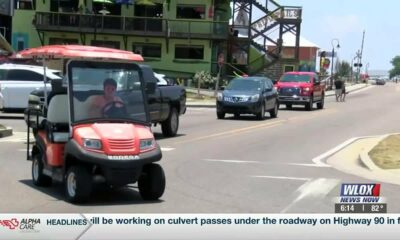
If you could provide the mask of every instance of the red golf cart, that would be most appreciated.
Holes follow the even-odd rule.
[[[37,119],[29,124],[34,130],[35,141],[30,152],[29,131],[28,125],[28,160],[32,160],[32,173],[33,183],[38,186],[49,186],[54,180],[64,183],[67,200],[73,202],[80,202],[88,200],[91,192],[94,179],[101,179],[111,186],[121,186],[132,183],[138,182],[139,192],[144,200],[155,200],[162,196],[165,188],[165,177],[164,172],[160,165],[153,163],[160,160],[162,156],[160,148],[156,142],[150,127],[151,126],[146,98],[155,88],[155,83],[144,83],[140,67],[135,62],[143,61],[142,56],[126,51],[88,46],[70,45],[54,45],[25,50],[18,53],[18,57],[29,58],[36,58],[42,61],[44,66],[55,60],[61,60],[65,76],[61,83],[52,83],[52,90],[47,92],[47,79],[44,79],[45,99],[42,111],[43,119],[34,111],[28,113],[28,119]],[[103,83],[105,79],[113,79],[116,91],[114,98],[92,114],[92,109],[98,106],[93,104],[94,99],[103,99],[105,90]]]

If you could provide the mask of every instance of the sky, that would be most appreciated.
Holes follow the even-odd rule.
[[[337,50],[339,59],[344,60],[350,63],[356,55],[357,50],[361,49],[363,33],[365,29],[365,36],[362,60],[364,72],[365,66],[369,63],[368,71],[373,70],[389,70],[393,67],[390,62],[396,55],[400,55],[400,22],[399,18],[400,4],[400,0],[382,0],[378,1],[366,0],[276,0],[281,6],[300,6],[303,8],[301,29],[301,36],[314,43],[319,46],[321,50],[332,51],[332,39],[338,39],[341,47]],[[333,44],[337,45],[336,40]]]

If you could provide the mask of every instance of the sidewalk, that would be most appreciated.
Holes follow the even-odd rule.
[[[187,102],[186,103],[187,107],[205,107],[214,108],[216,107],[216,103],[214,98],[212,99],[207,99],[201,100],[194,98],[187,98]],[[347,93],[350,93],[359,90],[368,86],[370,85],[363,83],[360,84],[348,85],[347,84],[346,89]],[[215,96],[214,95],[214,91],[212,90],[200,89],[200,94],[203,95],[211,97]],[[335,90],[329,90],[331,91],[326,91],[326,97],[330,97],[335,95]],[[186,88],[187,93],[188,92],[195,93],[197,94],[197,89],[193,88]]]

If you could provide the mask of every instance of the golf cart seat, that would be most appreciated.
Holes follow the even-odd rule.
[[[69,124],[68,96],[65,94],[59,94],[53,96],[50,101],[48,108],[47,117],[47,123],[46,123],[49,139],[53,142],[67,142],[69,137]]]

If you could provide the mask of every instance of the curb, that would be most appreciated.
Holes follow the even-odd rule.
[[[365,149],[360,152],[359,157],[361,161],[368,169],[372,171],[377,170],[386,170],[379,167],[373,162],[368,153],[374,148],[383,140],[389,136],[395,134],[385,134],[387,135],[383,135],[372,147]]]
[[[0,138],[11,136],[13,133],[13,132],[12,128],[8,127],[4,128],[6,129],[0,129]]]

